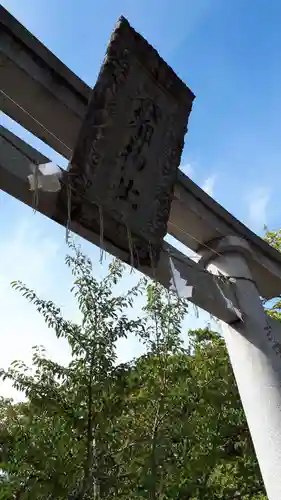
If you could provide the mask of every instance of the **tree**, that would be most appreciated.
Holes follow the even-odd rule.
[[[66,262],[74,275],[74,285],[72,289],[76,297],[83,317],[81,325],[65,320],[53,302],[40,299],[35,292],[19,282],[13,283],[14,288],[20,291],[26,299],[33,303],[44,318],[48,326],[54,329],[57,337],[65,337],[71,347],[72,359],[66,368],[46,358],[43,348],[35,347],[33,357],[33,374],[23,362],[14,362],[8,370],[1,370],[2,379],[9,378],[17,389],[23,391],[28,399],[26,404],[20,406],[2,405],[1,424],[1,454],[2,468],[14,498],[60,499],[109,498],[118,477],[118,448],[120,443],[116,437],[116,426],[123,388],[123,377],[127,367],[116,366],[116,341],[124,336],[142,333],[143,325],[140,319],[130,320],[124,311],[133,304],[134,298],[143,291],[143,280],[123,295],[114,295],[114,289],[121,281],[123,266],[117,259],[109,267],[109,274],[99,283],[93,276],[91,263],[78,248],[70,244],[73,255],[67,255]]]
[[[281,229],[277,231],[269,231],[265,227],[266,231],[265,236],[264,238],[267,243],[280,252],[281,252]],[[277,320],[281,322],[281,296],[279,296],[268,304],[265,304],[267,313],[272,317]]]
[[[223,340],[218,334],[208,329],[189,331],[190,342],[188,351],[176,349],[168,355],[164,370],[165,376],[165,391],[161,385],[161,371],[157,365],[158,358],[148,354],[137,360],[131,375],[130,391],[126,394],[130,404],[131,412],[125,414],[127,428],[131,429],[130,440],[135,443],[130,456],[126,462],[132,475],[132,484],[138,485],[137,497],[180,500],[227,499],[261,500],[266,499],[262,480],[236,385]],[[151,446],[154,441],[154,475],[151,474]],[[149,495],[150,478],[154,480],[154,497]],[[151,434],[154,422],[157,422],[157,434]],[[131,495],[127,492],[127,498],[135,498],[132,493],[134,490],[131,484]]]
[[[126,435],[129,445],[124,449],[121,462],[125,465],[123,471],[126,478],[120,491],[120,499],[148,498],[152,500],[168,498],[165,486],[165,462],[173,433],[169,427],[171,410],[177,403],[173,398],[173,379],[175,374],[171,370],[171,364],[174,355],[184,354],[181,337],[180,338],[182,322],[187,311],[187,302],[179,299],[175,294],[167,292],[159,283],[150,283],[147,287],[147,301],[145,306],[144,328],[141,337],[146,347],[146,354],[131,364],[131,368],[127,378],[127,387],[124,397],[123,411],[119,420],[121,432]]]
[[[14,283],[14,287],[33,303],[59,338],[63,336],[68,340],[72,353],[72,358],[68,366],[62,366],[47,358],[42,348],[34,348],[33,373],[21,362],[16,362],[6,371],[2,370],[2,378],[9,377],[15,387],[25,392],[28,401],[17,406],[8,400],[2,400],[0,407],[0,456],[3,499],[66,499],[70,500],[103,499],[133,500],[138,498],[183,500],[226,499],[262,500],[266,498],[246,421],[224,343],[220,335],[207,329],[188,331],[189,347],[184,350],[181,338],[182,322],[187,310],[187,303],[164,290],[159,284],[142,281],[131,290],[122,295],[114,293],[122,277],[123,267],[117,260],[110,266],[108,276],[100,282],[93,277],[91,263],[78,248],[71,245],[72,255],[65,258],[74,275],[73,291],[76,295],[83,319],[81,326],[65,320],[60,311],[52,302],[43,300],[21,283]],[[130,363],[118,365],[116,361],[116,340],[121,337],[135,334],[146,345],[146,354]],[[135,297],[145,293],[146,301],[142,317],[132,320],[127,317],[127,307],[133,307]]]

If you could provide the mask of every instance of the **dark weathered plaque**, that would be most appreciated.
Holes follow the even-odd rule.
[[[142,36],[133,30],[126,19],[122,17],[113,32],[97,82],[92,92],[87,111],[73,154],[69,170],[72,184],[72,217],[79,217],[81,223],[97,232],[102,222],[103,236],[116,246],[134,253],[135,259],[149,262],[152,256],[156,259],[166,233],[174,184],[182,152],[187,125],[194,95]]]

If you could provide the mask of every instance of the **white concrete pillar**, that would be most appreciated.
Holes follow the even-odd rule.
[[[245,249],[249,250],[245,241],[241,239],[241,252],[238,251],[236,238],[235,248],[224,243],[216,246],[217,255],[211,252],[202,256],[206,266],[213,273],[234,277],[237,291],[237,300],[243,315],[243,322],[239,321],[230,326],[222,322],[223,333],[250,431],[269,500],[281,500],[281,360],[280,349],[276,348],[279,342],[281,347],[281,326],[268,320],[261,303],[260,297],[247,263]]]

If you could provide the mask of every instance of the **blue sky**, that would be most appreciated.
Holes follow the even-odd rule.
[[[118,17],[123,13],[134,27],[145,36],[196,94],[182,161],[183,170],[226,208],[260,235],[265,223],[272,229],[281,226],[281,206],[279,199],[281,180],[279,173],[281,154],[280,128],[281,94],[281,32],[280,28],[281,4],[280,0],[172,0],[105,0],[101,2],[86,0],[2,0],[2,4],[23,24],[80,77],[93,87],[111,31]],[[0,297],[3,301],[0,323],[0,337],[7,347],[4,355],[0,356],[0,365],[16,357],[29,358],[30,346],[36,343],[47,343],[52,354],[65,357],[65,345],[58,353],[57,344],[34,311],[9,289],[9,280],[21,278],[43,293],[59,301],[67,313],[72,314],[73,304],[65,292],[71,283],[63,264],[63,256],[65,252],[64,231],[38,214],[34,216],[30,209],[2,193],[0,199],[1,246],[0,251]],[[1,122],[53,159],[62,162],[51,150],[2,115]],[[121,354],[128,358],[139,351],[133,341],[130,346],[122,347]],[[85,243],[85,249],[96,261],[99,252]],[[195,325],[193,316],[189,323]]]

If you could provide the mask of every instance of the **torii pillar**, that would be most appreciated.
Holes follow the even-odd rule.
[[[244,239],[233,236],[229,236],[216,241],[212,246],[213,251],[201,251],[202,260],[207,269],[216,274],[222,274],[235,281],[237,300],[244,318],[232,324],[221,323],[224,337],[251,435],[269,500],[281,500],[281,494],[281,330],[281,325],[267,316],[262,305],[255,278],[251,272],[251,247]]]

